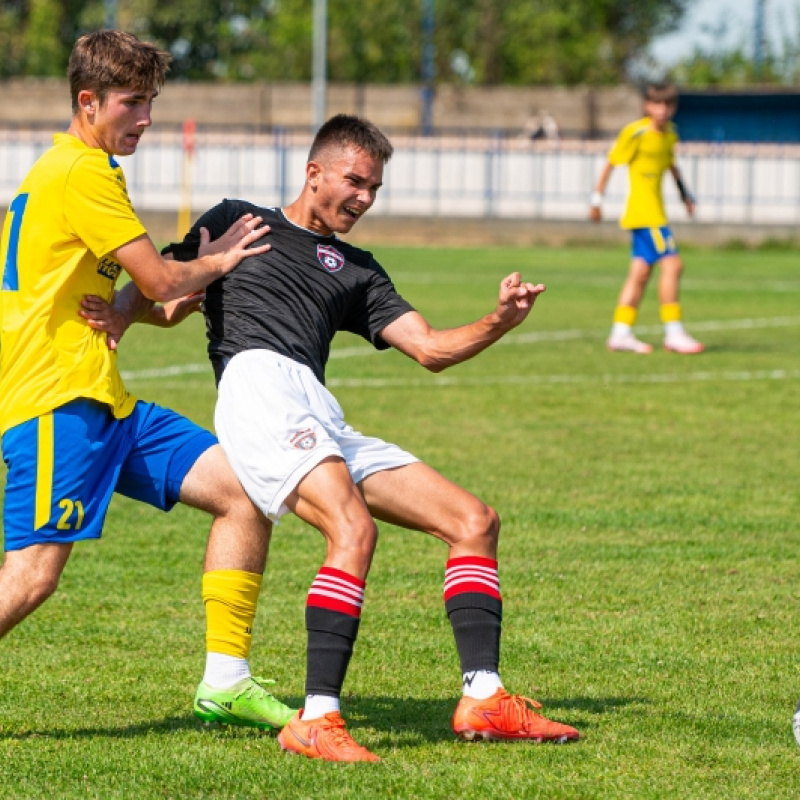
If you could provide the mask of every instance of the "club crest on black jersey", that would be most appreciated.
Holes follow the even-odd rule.
[[[317,244],[317,257],[320,264],[329,272],[334,273],[339,271],[344,267],[345,261],[344,255],[337,250],[333,245]]]

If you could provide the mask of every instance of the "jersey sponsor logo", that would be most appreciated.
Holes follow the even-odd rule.
[[[290,438],[290,443],[294,448],[302,450],[311,450],[316,446],[317,440],[316,433],[311,429],[304,429],[297,432]]]
[[[105,257],[98,262],[97,273],[111,280],[115,281],[119,275],[121,270],[120,264],[114,260],[108,257]]]
[[[343,268],[345,261],[344,256],[336,248],[331,245],[317,244],[317,256],[319,261],[323,268],[332,273],[338,272]]]

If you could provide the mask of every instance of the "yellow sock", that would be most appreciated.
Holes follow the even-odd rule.
[[[206,637],[207,651],[220,653],[245,659],[249,658],[252,636],[252,631],[263,575],[237,570],[216,570],[204,573],[202,580],[202,595],[206,611],[207,624]]]
[[[667,303],[660,306],[660,315],[662,323],[666,324],[672,322],[681,322],[681,304],[676,302],[677,303]]]
[[[616,307],[613,318],[613,322],[623,324],[631,327],[635,324],[638,314],[638,308],[621,305]]]

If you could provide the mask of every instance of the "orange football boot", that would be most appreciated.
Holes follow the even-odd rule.
[[[547,741],[562,743],[578,740],[580,736],[579,732],[570,726],[549,720],[531,709],[528,704],[535,709],[540,709],[541,705],[533,699],[517,695],[511,695],[500,687],[491,698],[482,700],[466,697],[462,697],[452,718],[452,730],[460,737],[469,741],[476,739],[501,740],[527,740],[539,743]]]
[[[380,758],[355,742],[346,730],[345,722],[338,712],[329,712],[320,718],[305,721],[301,718],[302,708],[290,720],[278,735],[278,741],[282,749],[288,752],[336,762],[379,762]]]

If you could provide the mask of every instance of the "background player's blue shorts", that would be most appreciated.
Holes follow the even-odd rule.
[[[108,505],[114,491],[168,511],[178,500],[182,482],[197,458],[218,441],[212,434],[171,410],[139,401],[130,415],[123,419],[115,419],[106,405],[87,399],[78,399],[56,409],[52,412],[9,429],[2,438],[3,456],[8,469],[3,516],[6,551],[43,543],[65,543],[100,537]]]
[[[678,250],[673,234],[668,226],[663,226],[658,228],[640,228],[632,230],[632,257],[643,259],[649,266],[653,266],[656,262],[665,256],[677,254]]]

